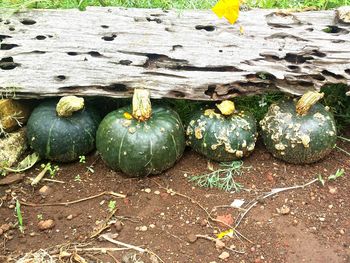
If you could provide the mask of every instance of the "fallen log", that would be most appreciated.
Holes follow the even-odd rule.
[[[217,100],[242,95],[257,94],[273,90],[279,90],[293,94],[301,94],[308,90],[319,90],[323,85],[342,83],[350,86],[350,26],[348,19],[349,9],[289,13],[280,11],[255,9],[241,13],[238,22],[232,26],[223,19],[219,19],[210,11],[184,11],[152,9],[135,9],[90,7],[84,12],[76,10],[32,10],[5,16],[10,10],[1,10],[2,18],[0,22],[0,91],[3,96],[15,96],[21,98],[36,98],[74,94],[86,96],[130,97],[134,88],[144,86],[151,89],[152,98],[180,98],[196,100]]]

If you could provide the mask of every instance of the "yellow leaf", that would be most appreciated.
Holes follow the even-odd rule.
[[[228,236],[232,237],[234,232],[234,231],[233,229],[229,229],[229,230],[224,231],[218,234],[217,233],[217,238],[220,239],[225,238],[223,237]]]
[[[130,113],[126,112],[123,114],[124,118],[129,120],[133,119],[133,117]]]
[[[235,23],[238,18],[239,14],[239,12],[240,0],[219,0],[216,5],[212,8],[212,11],[220,18],[225,17],[231,24]]]

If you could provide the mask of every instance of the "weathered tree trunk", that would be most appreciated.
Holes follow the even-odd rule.
[[[165,11],[157,9],[100,8],[92,7],[83,12],[76,10],[34,10],[15,14],[0,22],[0,91],[3,95],[15,93],[17,97],[30,98],[67,95],[71,94],[92,96],[129,97],[135,87],[148,87],[153,98],[180,98],[200,100],[222,99],[244,94],[256,94],[272,90],[279,90],[294,94],[303,94],[306,90],[317,89],[327,84],[342,83],[350,85],[350,26],[344,16],[338,18],[336,10],[293,13],[285,13],[272,10],[253,10],[241,13],[237,24],[231,25],[226,21],[218,19],[211,11]],[[3,17],[6,16],[6,10],[2,10]]]

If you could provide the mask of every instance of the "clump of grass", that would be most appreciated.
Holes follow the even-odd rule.
[[[153,1],[145,0],[59,0],[61,1],[53,0],[2,0],[0,3],[0,7],[7,7],[19,6],[23,5],[30,8],[43,8],[47,9],[52,8],[75,8],[84,9],[88,6],[118,6],[138,8],[151,8],[174,9],[208,9],[215,5],[216,0],[151,0]]]
[[[235,192],[239,192],[243,187],[243,185],[236,181],[236,177],[243,175],[243,169],[247,169],[250,167],[244,167],[242,161],[234,161],[232,162],[224,162],[219,164],[220,168],[209,173],[201,175],[197,175],[190,177],[189,181],[195,182],[198,186],[202,187],[213,188],[217,188],[221,190],[230,191],[234,190]]]
[[[247,0],[247,4],[252,7],[265,8],[295,8],[314,7],[318,9],[329,9],[350,4],[350,0]]]

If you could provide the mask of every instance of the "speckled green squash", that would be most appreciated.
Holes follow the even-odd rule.
[[[31,148],[35,151],[43,158],[59,162],[68,162],[76,160],[82,155],[87,154],[95,148],[95,136],[100,121],[100,117],[93,108],[87,107],[80,111],[74,112],[70,117],[59,117],[56,112],[56,108],[57,100],[50,100],[40,104],[32,113],[27,124],[27,138]]]
[[[314,104],[304,116],[296,114],[296,102],[292,100],[287,101],[282,101],[276,104],[271,105],[267,114],[260,122],[262,130],[262,136],[267,149],[271,153],[276,157],[290,163],[300,164],[313,163],[323,158],[330,153],[335,146],[337,136],[335,123],[333,115],[327,111],[323,105],[319,103]]]
[[[167,169],[173,166],[176,161],[182,156],[185,146],[184,129],[180,119],[177,113],[169,108],[160,106],[155,106],[152,110],[152,115],[148,120],[140,121],[134,118],[129,114],[130,118],[125,118],[125,113],[133,112],[131,106],[127,106],[110,113],[103,119],[98,129],[96,141],[97,149],[108,166],[115,170],[120,170],[128,176],[135,177],[146,176],[152,174],[158,174]]]
[[[248,156],[254,149],[257,137],[256,124],[256,120],[251,114],[242,111],[238,111],[228,116],[225,116],[212,109],[203,109],[194,113],[190,121],[186,131],[188,145],[197,152],[212,160],[223,162],[236,160]]]

